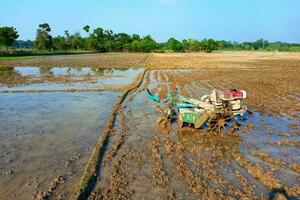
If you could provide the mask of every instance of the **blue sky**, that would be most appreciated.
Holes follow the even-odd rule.
[[[49,23],[52,29],[52,35],[63,34],[64,30],[69,30],[70,33],[79,32],[85,36],[82,26],[89,24],[91,28],[100,27],[107,29],[111,29],[115,32],[137,33],[143,36],[149,34],[155,39],[159,41],[164,41],[171,37],[175,37],[179,39],[188,38],[202,39],[207,38],[222,39],[234,41],[253,41],[259,38],[263,38],[273,41],[300,42],[300,0],[1,0],[0,7],[0,26],[15,26],[19,32],[20,39],[34,39],[37,25],[45,22]]]

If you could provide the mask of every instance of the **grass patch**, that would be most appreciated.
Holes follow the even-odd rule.
[[[41,57],[43,56],[0,56],[0,61],[13,60],[25,59],[29,59],[34,58]]]

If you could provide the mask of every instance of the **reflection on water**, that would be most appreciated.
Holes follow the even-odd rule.
[[[9,76],[14,75],[18,73],[13,67],[0,67],[0,77],[3,76]]]
[[[135,77],[143,70],[139,68],[122,68],[110,69],[91,67],[21,67],[0,67],[0,91],[41,90],[49,90],[92,89],[109,86],[123,86],[132,82]]]
[[[120,75],[124,74],[124,72],[129,70],[133,68],[117,68],[111,69],[92,67],[39,67],[1,67],[0,70],[0,76],[4,76],[18,74],[22,76],[36,76],[51,75],[55,76],[66,75],[78,76],[89,75]]]

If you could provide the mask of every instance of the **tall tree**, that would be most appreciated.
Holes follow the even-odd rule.
[[[89,39],[89,46],[90,48],[100,52],[104,52],[106,51],[104,41],[104,30],[101,28],[97,28],[95,29],[94,29],[92,34],[90,34]]]
[[[83,28],[84,31],[88,33],[90,29],[90,26],[89,25],[85,25]]]
[[[66,38],[68,39],[70,36],[69,32],[67,31],[69,30],[65,30],[64,33]]]
[[[45,24],[40,24],[38,29],[37,30],[36,38],[35,43],[36,48],[39,49],[46,49],[50,50],[52,47],[52,37],[49,32],[51,32],[51,29],[48,23],[43,23]]]
[[[12,45],[17,38],[19,37],[18,33],[14,27],[10,27],[4,26],[6,27],[0,27],[0,45],[2,45],[6,47],[7,53],[8,51],[8,47],[12,46]]]
[[[51,29],[48,23],[42,23],[44,24],[39,24],[39,28],[40,28],[48,32],[51,32]]]

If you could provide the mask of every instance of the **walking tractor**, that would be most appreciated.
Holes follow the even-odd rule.
[[[246,93],[244,90],[240,90],[234,89],[221,91],[219,90],[213,89],[210,95],[205,95],[198,99],[195,99],[182,96],[178,94],[178,89],[175,90],[175,92],[168,93],[165,98],[161,99],[156,95],[152,93],[147,88],[148,96],[151,100],[155,102],[155,108],[166,115],[168,120],[173,121],[177,121],[180,128],[187,125],[196,128],[207,128],[210,130],[215,130],[220,131],[233,124],[238,125],[237,119],[244,118],[247,111],[247,107],[243,103],[243,101],[246,97]]]

